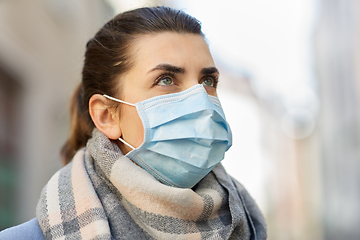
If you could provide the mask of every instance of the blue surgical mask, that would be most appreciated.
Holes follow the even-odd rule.
[[[144,129],[144,142],[136,149],[120,138],[119,140],[133,149],[125,155],[151,174],[162,183],[172,186],[183,188],[191,188],[210,172],[219,162],[223,160],[225,152],[232,146],[232,136],[230,128],[226,120],[218,98],[208,95],[202,84],[198,84],[182,92],[157,96],[135,104],[128,103],[121,100],[104,95],[107,98],[136,107],[138,114],[141,118]]]

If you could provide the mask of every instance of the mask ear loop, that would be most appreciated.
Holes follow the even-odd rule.
[[[136,149],[124,140],[121,138],[119,138],[120,141],[129,147],[133,150]]]
[[[129,103],[116,98],[114,98],[105,94],[103,96],[109,99],[117,102],[126,104],[132,106],[136,107],[135,106],[135,104]],[[136,149],[124,140],[121,138],[119,138],[120,141],[129,147],[133,150]]]
[[[105,94],[103,96],[111,100],[122,103],[132,106],[136,107],[135,106],[135,104],[129,103],[119,99],[111,97]]]

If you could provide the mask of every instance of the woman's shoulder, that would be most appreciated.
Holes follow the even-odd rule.
[[[17,240],[38,240],[45,239],[42,232],[38,222],[36,218],[34,218],[29,221],[24,223],[4,230],[0,232],[0,239],[3,240],[12,240],[16,239]]]

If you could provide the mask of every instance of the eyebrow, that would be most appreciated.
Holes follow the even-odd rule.
[[[178,67],[168,64],[160,64],[158,65],[149,71],[147,71],[149,72],[147,73],[152,72],[156,70],[164,70],[176,73],[185,73],[185,69],[184,68]]]
[[[209,68],[204,68],[201,70],[201,74],[204,75],[208,75],[215,74],[213,73],[219,74],[219,70],[215,67],[207,67]]]
[[[185,69],[180,67],[175,66],[168,64],[160,64],[148,71],[148,73],[158,70],[163,70],[175,73],[185,73]],[[202,75],[208,75],[215,74],[213,73],[219,74],[219,70],[215,67],[208,67],[202,69],[201,72]]]

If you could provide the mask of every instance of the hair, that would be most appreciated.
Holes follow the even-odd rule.
[[[130,55],[131,45],[132,41],[137,37],[142,35],[169,32],[198,34],[205,37],[201,30],[201,25],[199,21],[193,17],[180,10],[176,10],[168,7],[158,6],[160,7],[149,7],[141,8],[125,12],[118,15],[105,24],[87,44],[86,48],[84,64],[82,72],[82,81],[76,89],[72,98],[70,108],[71,126],[69,139],[65,143],[61,150],[60,154],[64,165],[70,162],[73,157],[78,150],[86,145],[87,141],[91,138],[92,132],[95,126],[89,114],[89,101],[92,95],[97,94],[106,94],[112,96],[119,96],[121,92],[120,76],[128,71],[132,65],[132,59]]]

